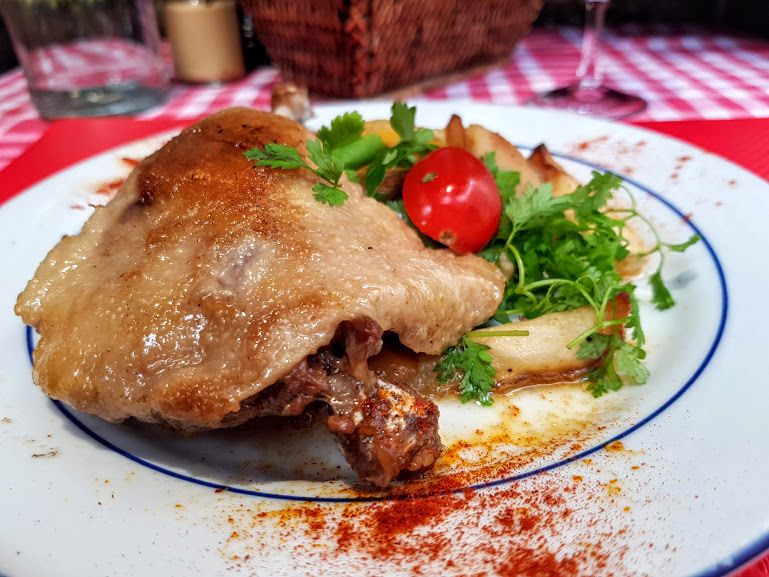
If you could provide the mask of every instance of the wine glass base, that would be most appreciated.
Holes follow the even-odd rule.
[[[648,103],[643,98],[605,87],[600,87],[593,89],[585,89],[575,85],[557,89],[550,92],[534,96],[528,103],[535,106],[572,111],[581,114],[611,119],[622,119],[644,111]]]

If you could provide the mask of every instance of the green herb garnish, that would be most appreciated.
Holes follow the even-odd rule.
[[[491,392],[495,383],[495,370],[492,364],[492,359],[487,346],[474,341],[465,334],[457,345],[446,350],[435,368],[439,382],[445,384],[461,373],[461,380],[459,386],[461,402],[475,400],[482,405],[488,406],[493,403]]]
[[[420,158],[436,148],[431,142],[434,136],[432,130],[416,128],[415,123],[416,107],[409,107],[403,102],[394,102],[391,108],[390,124],[401,139],[395,147],[384,150],[374,157],[368,167],[364,183],[367,193],[371,196],[376,196],[378,188],[382,183],[388,170],[399,168],[404,169],[411,168]]]
[[[379,136],[373,133],[363,137],[364,121],[358,112],[346,113],[333,119],[330,125],[317,131],[317,139],[309,141],[306,146],[309,164],[296,148],[280,144],[268,144],[262,149],[255,147],[246,151],[245,156],[257,165],[287,170],[306,169],[324,181],[315,184],[313,188],[315,200],[334,206],[339,206],[347,200],[348,196],[339,186],[343,173],[353,182],[359,182],[357,171],[367,166],[364,184],[369,195],[374,196],[382,183],[388,170],[397,168],[404,169],[410,168],[419,158],[435,148],[430,142],[433,137],[432,131],[415,127],[416,108],[397,102],[392,105],[390,124],[400,137],[398,144],[391,148],[386,147]]]
[[[503,212],[497,235],[481,252],[481,256],[494,263],[504,260],[512,264],[514,271],[507,284],[503,300],[495,316],[499,322],[508,322],[520,317],[533,318],[549,313],[591,306],[595,312],[596,324],[567,345],[578,348],[577,358],[601,360],[591,372],[588,388],[595,397],[617,389],[628,383],[641,384],[647,381],[648,371],[643,363],[645,339],[641,325],[634,284],[623,280],[614,266],[631,255],[622,232],[632,218],[647,223],[657,242],[653,248],[637,256],[660,255],[658,268],[652,276],[653,302],[660,310],[673,306],[674,301],[661,276],[665,249],[683,251],[698,240],[696,234],[684,243],[671,245],[662,242],[651,225],[635,208],[608,210],[607,203],[623,183],[616,175],[594,172],[591,181],[564,196],[553,197],[550,184],[531,187],[520,197],[515,194],[521,177],[518,173],[499,170],[493,153],[483,158],[484,162],[494,176],[503,201]],[[486,405],[489,400],[488,376],[466,370],[461,363],[445,360],[475,355],[476,348],[466,346],[467,336],[459,344],[445,352],[436,370],[440,382],[460,377],[464,400],[473,398]],[[623,292],[630,298],[630,312],[627,317],[606,319],[606,310]],[[633,342],[624,341],[619,325],[630,331]]]

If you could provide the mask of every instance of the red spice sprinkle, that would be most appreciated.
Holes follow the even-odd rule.
[[[603,136],[599,137],[589,140],[581,142],[574,146],[574,150],[583,152],[587,150],[593,146],[593,145],[601,143],[607,141],[609,138],[608,134]]]
[[[111,195],[115,193],[122,185],[126,180],[123,178],[118,178],[111,181],[102,184],[97,187],[94,194],[103,195]]]
[[[497,575],[503,577],[549,577],[592,574],[611,575],[623,574],[622,560],[628,539],[618,542],[605,536],[623,534],[625,528],[604,526],[601,516],[572,521],[571,494],[580,486],[580,498],[587,499],[599,485],[567,482],[555,476],[543,483],[515,483],[502,488],[453,492],[456,481],[451,474],[433,480],[429,490],[441,493],[425,497],[401,495],[398,499],[369,503],[353,503],[333,507],[312,503],[288,506],[284,509],[264,511],[240,508],[235,527],[230,527],[228,543],[239,537],[239,544],[248,548],[262,542],[254,532],[263,527],[290,547],[297,547],[294,537],[301,530],[313,543],[307,547],[298,545],[310,564],[344,562],[350,573],[374,573],[372,567],[386,568],[387,574],[410,575],[446,574],[459,575]],[[589,537],[579,537],[579,547],[572,547],[571,527],[582,527],[586,521]],[[251,569],[250,565],[239,562],[232,569]],[[273,519],[276,524],[271,530],[264,517]],[[320,545],[330,539],[333,544],[327,549]],[[246,512],[250,522],[240,517]],[[222,551],[229,558],[233,551]],[[232,516],[227,516],[228,524],[234,521]],[[246,563],[247,555],[238,559]]]
[[[303,558],[309,564],[324,563],[338,569],[343,562],[349,573],[375,574],[372,567],[386,568],[386,574],[411,575],[445,574],[482,576],[551,577],[564,575],[615,574],[623,572],[621,561],[630,539],[607,539],[622,533],[607,516],[595,515],[585,522],[570,507],[571,503],[588,503],[599,512],[615,501],[607,499],[606,486],[577,475],[571,479],[543,474],[534,479],[483,490],[465,489],[470,483],[510,477],[544,455],[551,455],[556,451],[578,451],[596,431],[594,426],[584,432],[570,431],[568,436],[545,441],[499,459],[499,450],[514,441],[507,432],[479,431],[473,442],[457,441],[450,446],[432,474],[389,489],[390,500],[332,505],[305,503],[269,510],[233,505],[222,537],[241,536],[238,545],[255,552],[262,542],[260,531],[266,531]],[[492,457],[481,465],[466,462],[458,453],[466,447],[488,451]],[[351,496],[378,497],[383,493],[356,489]],[[302,531],[307,538],[307,546],[293,538]],[[572,538],[586,528],[575,547]],[[239,564],[232,568],[251,569]]]
[[[131,168],[133,168],[139,164],[140,160],[138,159],[127,157],[123,157],[121,160],[124,164]]]
[[[624,451],[625,448],[623,443],[621,441],[617,440],[605,446],[605,450],[612,452],[619,452]]]

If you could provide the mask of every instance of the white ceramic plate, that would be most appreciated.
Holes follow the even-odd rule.
[[[143,140],[87,159],[35,185],[0,208],[0,241],[4,279],[0,287],[0,575],[6,577],[252,575],[553,575],[576,574],[724,575],[769,547],[769,458],[769,388],[765,384],[767,308],[761,302],[768,276],[760,254],[768,243],[769,184],[732,164],[684,144],[641,129],[541,110],[422,102],[417,117],[423,126],[442,127],[452,112],[496,130],[526,149],[544,141],[570,172],[585,180],[593,169],[612,169],[624,177],[640,206],[669,241],[680,241],[698,231],[704,239],[684,254],[670,255],[665,271],[679,306],[662,314],[643,304],[652,376],[647,384],[594,400],[578,386],[529,389],[499,400],[491,409],[448,402],[441,404],[441,432],[449,452],[430,478],[398,487],[393,496],[359,490],[334,444],[321,428],[302,431],[249,429],[183,438],[149,425],[112,425],[48,400],[31,382],[29,352],[33,338],[12,311],[15,298],[48,250],[63,235],[77,232],[90,211],[98,185],[127,173],[122,157],[140,157],[154,150],[168,135]],[[368,118],[388,117],[388,104],[354,104]],[[317,126],[350,106],[318,108]],[[647,302],[651,291],[641,282],[640,297]]]

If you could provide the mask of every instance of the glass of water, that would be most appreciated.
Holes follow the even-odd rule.
[[[72,116],[94,116],[128,114],[152,107],[165,99],[168,83],[168,72],[160,54],[160,39],[152,0],[0,0],[0,6],[15,49],[27,79],[32,99],[41,116],[45,118]]]

